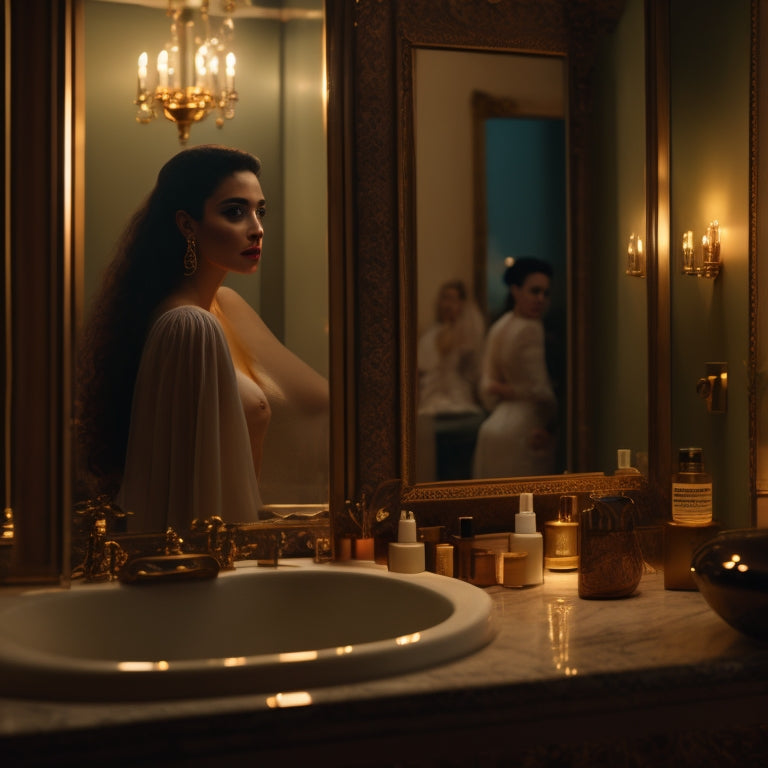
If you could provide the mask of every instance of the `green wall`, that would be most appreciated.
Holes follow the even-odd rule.
[[[595,246],[594,295],[601,298],[592,308],[592,327],[596,330],[592,358],[595,387],[591,394],[595,421],[593,440],[597,461],[593,469],[612,473],[617,465],[617,448],[631,448],[633,464],[645,469],[648,447],[648,396],[647,279],[625,275],[627,247],[630,235],[634,233],[645,239],[645,105],[643,0],[628,0],[624,13],[616,29],[606,40],[595,68],[597,130],[592,145],[596,165],[592,229]]]
[[[672,53],[671,108],[672,135],[671,150],[672,210],[671,255],[672,349],[672,443],[675,454],[678,448],[696,444],[704,449],[705,465],[714,477],[714,517],[725,527],[750,526],[749,439],[747,372],[749,329],[749,136],[750,96],[750,0],[671,0]],[[716,281],[681,275],[681,243],[683,231],[694,230],[694,241],[699,243],[709,221],[716,218],[720,221],[722,273]],[[726,414],[709,414],[695,390],[698,378],[704,375],[705,362],[728,362],[728,409]]]
[[[273,331],[316,369],[327,376],[327,305],[326,166],[322,92],[323,18],[299,18],[283,21],[276,18],[240,18],[236,12],[234,49],[237,55],[236,88],[240,97],[235,117],[218,130],[212,116],[192,127],[188,144],[217,143],[242,148],[263,160],[262,185],[268,202],[263,263],[256,277],[231,276],[227,281],[257,308]],[[138,55],[146,49],[152,62],[170,34],[165,9],[85,0],[85,100],[86,106],[84,303],[88,305],[128,219],[152,187],[161,164],[181,149],[174,125],[162,118],[143,126],[135,121],[136,66]],[[321,10],[322,0],[301,3]]]

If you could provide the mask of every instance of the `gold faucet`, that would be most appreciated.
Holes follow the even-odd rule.
[[[87,538],[80,565],[73,569],[72,579],[82,578],[89,582],[118,580],[131,583],[187,578],[211,578],[217,576],[219,570],[232,570],[237,559],[256,559],[259,565],[277,567],[286,539],[284,531],[266,530],[257,523],[228,524],[219,516],[193,521],[186,542],[172,527],[168,527],[163,534],[121,537],[121,542],[107,538],[107,515],[116,513],[114,508],[105,506],[103,498],[85,502],[79,511],[82,529],[87,521]]]
[[[86,547],[85,556],[81,565],[72,570],[72,578],[83,578],[89,582],[111,581],[118,578],[120,571],[127,561],[128,556],[124,549],[114,540],[108,540],[106,533],[107,526],[105,516],[94,516]]]

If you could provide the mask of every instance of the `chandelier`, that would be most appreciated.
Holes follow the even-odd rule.
[[[171,19],[170,39],[158,54],[155,74],[149,77],[147,52],[141,52],[138,61],[138,94],[134,102],[138,107],[136,121],[145,124],[154,120],[160,112],[169,120],[176,123],[180,143],[185,144],[189,137],[191,125],[202,120],[213,110],[218,110],[216,125],[221,128],[225,120],[233,117],[238,96],[234,84],[236,59],[229,47],[235,30],[231,16],[235,5],[235,0],[222,0],[224,17],[217,33],[212,35],[209,17],[209,0],[199,0],[197,11],[188,0],[169,0],[167,14]]]

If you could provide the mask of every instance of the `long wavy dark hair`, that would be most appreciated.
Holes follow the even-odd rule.
[[[226,178],[239,171],[250,171],[258,176],[261,169],[260,161],[244,151],[212,145],[204,145],[182,151],[169,160],[160,170],[155,187],[128,224],[105,275],[84,330],[78,360],[77,432],[79,455],[80,482],[86,486],[88,493],[114,495],[119,488],[124,466],[134,386],[145,340],[158,305],[179,287],[184,277],[183,260],[187,242],[176,225],[176,212],[182,210],[198,221],[202,219],[205,202]]]

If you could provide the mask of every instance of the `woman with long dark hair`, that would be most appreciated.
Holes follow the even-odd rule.
[[[286,349],[244,300],[222,284],[227,273],[255,274],[261,261],[266,205],[259,178],[261,162],[246,152],[218,146],[200,146],[180,152],[164,165],[145,204],[136,212],[120,242],[84,332],[79,363],[78,431],[82,470],[92,493],[105,493],[133,517],[130,526],[140,530],[160,530],[169,525],[185,530],[192,519],[219,515],[230,521],[255,520],[261,505],[258,480],[265,437],[274,404],[299,397],[309,410],[327,408],[327,382]]]

